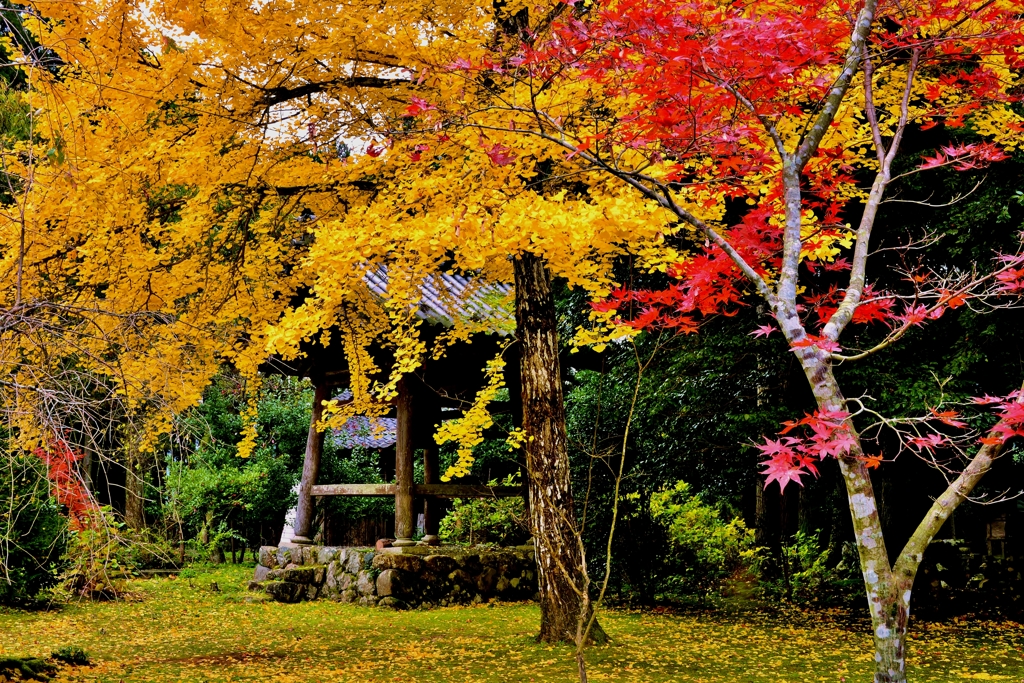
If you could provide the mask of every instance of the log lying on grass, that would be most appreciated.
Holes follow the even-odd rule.
[[[50,680],[50,676],[56,673],[56,667],[45,659],[29,657],[24,658],[10,657],[0,657],[0,681],[34,680],[45,681]]]

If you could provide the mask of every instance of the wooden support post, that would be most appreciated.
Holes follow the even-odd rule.
[[[414,484],[413,453],[413,397],[406,382],[403,380],[398,383],[397,412],[397,438],[395,447],[396,459],[395,471],[396,477],[395,512],[395,537],[394,546],[399,547],[415,545],[413,537],[415,525],[413,489]]]
[[[424,504],[424,536],[421,542],[427,545],[440,545],[439,526],[443,502],[435,497],[427,497]],[[424,484],[428,485],[440,483],[438,450],[435,446],[424,448]]]
[[[323,402],[329,400],[330,394],[326,382],[315,383],[311,421],[307,439],[302,475],[299,486],[295,523],[294,522],[292,542],[298,544],[312,544],[313,503],[312,498],[312,489],[316,482],[324,443],[325,433],[317,430],[316,426],[323,416]]]

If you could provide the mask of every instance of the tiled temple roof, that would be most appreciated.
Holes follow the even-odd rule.
[[[331,437],[335,445],[341,448],[348,449],[357,447],[370,448],[386,448],[395,444],[397,437],[397,418],[382,417],[372,418],[365,416],[355,416],[349,419],[342,427],[332,431]]]
[[[500,304],[512,290],[512,285],[504,283],[477,283],[473,279],[459,275],[442,273],[427,276],[421,286],[421,300],[416,315],[423,320],[450,326],[456,318],[463,320],[483,323],[492,331],[502,335],[509,334],[514,326],[514,313]],[[373,293],[383,298],[387,296],[388,278],[386,269],[381,267],[366,273],[364,280]]]

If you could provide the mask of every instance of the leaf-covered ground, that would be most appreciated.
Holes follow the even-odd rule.
[[[45,656],[62,645],[77,645],[88,651],[95,665],[62,671],[59,681],[143,682],[258,681],[292,682],[341,681],[375,682],[573,681],[576,669],[569,649],[533,643],[540,613],[534,605],[498,605],[399,613],[324,602],[287,605],[267,602],[243,589],[252,569],[229,566],[191,580],[157,579],[133,582],[134,601],[70,606],[56,612],[0,612],[0,656]],[[870,641],[864,624],[851,624],[821,616],[683,615],[615,611],[604,613],[603,622],[615,643],[588,651],[590,678],[596,681],[713,683],[843,681],[870,681]],[[1016,623],[918,624],[911,640],[911,678],[915,683],[984,680],[1024,681],[1024,626]],[[210,582],[217,581],[221,592],[211,592]]]

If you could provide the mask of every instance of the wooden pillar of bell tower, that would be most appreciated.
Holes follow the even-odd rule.
[[[395,474],[396,478],[395,507],[395,547],[412,546],[416,543],[413,539],[415,528],[414,498],[413,494],[414,480],[414,465],[413,414],[414,406],[413,395],[407,382],[404,378],[397,384],[398,396],[396,402],[397,419],[395,452],[396,456]]]

